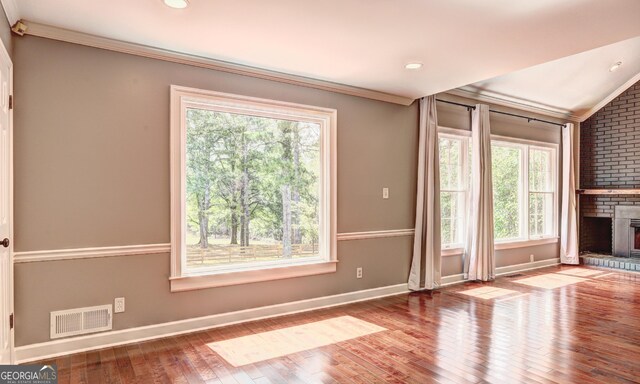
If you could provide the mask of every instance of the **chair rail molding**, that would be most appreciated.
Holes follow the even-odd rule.
[[[380,238],[397,237],[406,236],[413,236],[415,231],[412,227],[411,229],[384,230],[356,232],[338,233],[337,238],[338,241],[355,240],[367,239]]]
[[[22,263],[61,260],[66,260],[123,256],[147,254],[163,254],[171,252],[171,245],[168,243],[154,244],[133,245],[85,248],[46,250],[19,252],[14,252],[14,263]]]
[[[161,243],[159,244],[149,244],[82,248],[43,250],[14,252],[14,263],[21,263],[38,262],[60,260],[67,260],[97,258],[150,254],[163,254],[171,252],[171,243]],[[415,233],[413,229],[401,229],[397,230],[387,230],[339,233],[336,236],[338,241],[370,239],[406,236],[411,236]]]

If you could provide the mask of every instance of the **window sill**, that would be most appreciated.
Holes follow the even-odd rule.
[[[447,249],[442,249],[441,252],[442,257],[454,256],[458,256],[463,254],[464,252],[464,248],[449,248]]]
[[[323,274],[336,272],[337,268],[337,261],[328,261],[323,262],[279,267],[264,269],[240,271],[193,276],[174,277],[170,278],[171,292],[177,292],[201,289],[244,284],[267,281]]]
[[[558,237],[551,237],[549,238],[544,238],[529,240],[522,240],[512,241],[501,243],[497,243],[493,246],[495,250],[501,250],[512,249],[549,244],[558,243],[559,239]],[[464,253],[464,248],[451,248],[449,249],[443,249],[441,252],[442,257],[454,256],[458,256]]]
[[[550,237],[546,238],[542,238],[529,240],[520,240],[512,241],[501,243],[496,243],[494,247],[496,251],[497,250],[501,250],[518,248],[534,246],[548,244],[558,243],[559,239],[558,237]]]

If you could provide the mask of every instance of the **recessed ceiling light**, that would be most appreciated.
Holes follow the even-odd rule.
[[[609,68],[610,73],[611,72],[613,72],[617,71],[622,64],[622,61],[618,61]]]
[[[416,62],[410,62],[412,63],[407,63],[405,66],[406,69],[414,70],[416,69],[420,69],[423,65],[422,63]]]
[[[188,0],[163,0],[165,4],[166,5],[172,8],[178,9],[182,9],[186,8],[189,4]]]

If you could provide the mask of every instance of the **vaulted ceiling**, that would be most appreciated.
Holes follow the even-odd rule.
[[[640,72],[640,0],[547,0],[525,1],[501,0],[321,0],[190,0],[190,6],[181,10],[168,8],[161,0],[121,0],[99,1],[73,0],[2,0],[12,19],[18,18],[81,32],[164,49],[414,98],[471,85],[467,91],[508,97],[576,115],[584,114]],[[608,71],[609,65],[621,59],[625,63],[614,75]],[[417,61],[425,65],[419,70],[406,70],[404,64]]]

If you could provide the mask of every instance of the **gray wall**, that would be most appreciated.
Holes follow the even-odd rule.
[[[128,55],[28,36],[15,40],[15,98],[15,251],[22,251],[161,243],[169,243],[169,85],[174,84],[338,109],[338,232],[413,228],[414,217],[418,111],[415,105],[408,107]],[[169,254],[16,264],[15,273],[16,346],[49,340],[49,311],[113,302],[114,297],[125,296],[128,310],[114,317],[115,330],[407,282],[410,261],[411,237],[339,242],[338,251],[338,272],[333,274],[179,293],[169,293]],[[381,200],[381,188],[390,187],[390,200]],[[363,266],[364,279],[355,279],[355,267]]]
[[[413,228],[414,221],[418,110],[416,104],[408,107],[118,53],[28,36],[14,39],[15,81],[15,251],[21,251],[162,243],[169,243],[169,85],[173,84],[338,109],[338,232]],[[115,297],[126,297],[127,311],[114,317],[114,329],[122,329],[407,282],[412,246],[411,236],[338,242],[338,272],[331,274],[178,293],[169,293],[169,254],[164,254],[16,264],[15,271],[16,346],[49,341],[49,311],[111,303]],[[560,130],[543,125],[530,125],[518,119],[503,120],[492,117],[492,129],[497,133],[558,143]],[[559,256],[555,245],[498,252],[498,266],[526,263],[533,252],[538,260]],[[470,116],[463,108],[443,106],[439,109],[440,125],[468,130]],[[462,273],[461,257],[447,257],[443,263],[443,275]],[[390,200],[381,200],[381,187],[390,187]],[[355,279],[355,268],[364,268],[364,279]]]

